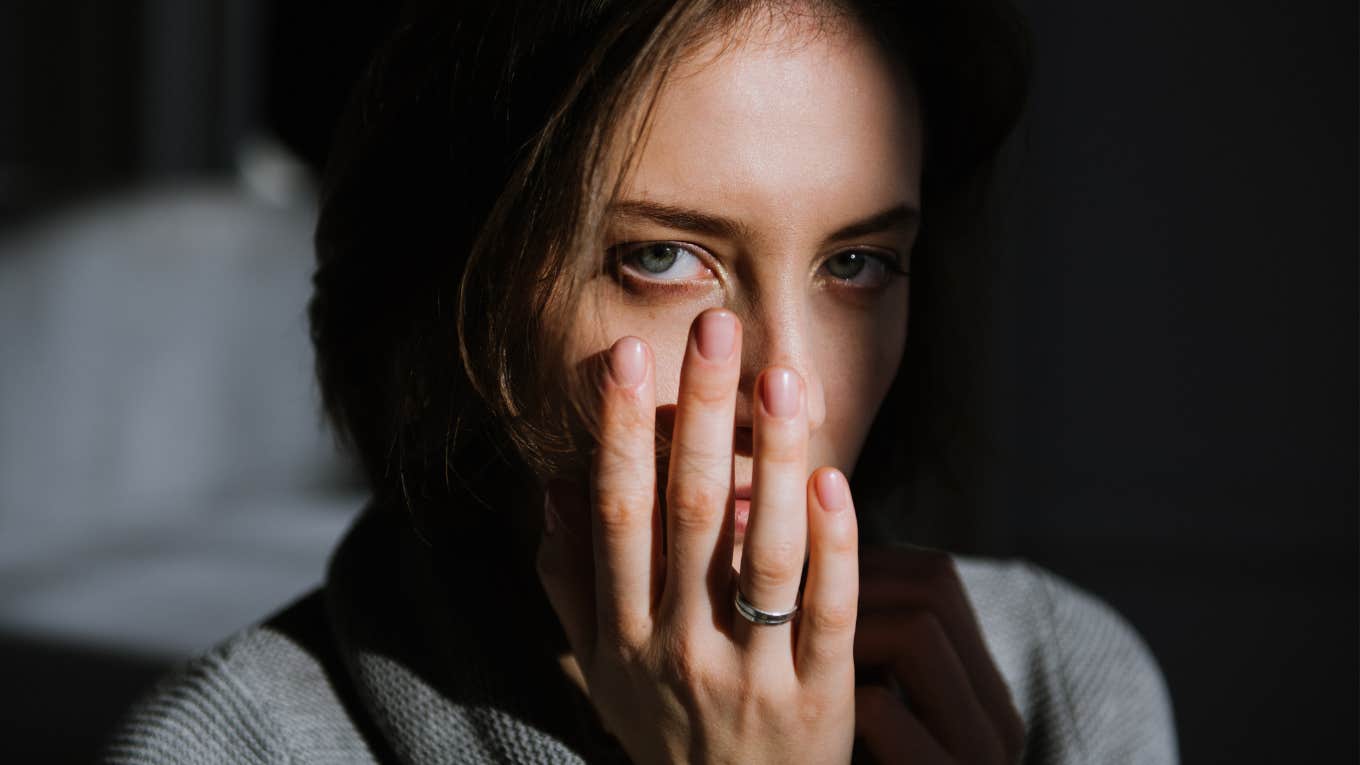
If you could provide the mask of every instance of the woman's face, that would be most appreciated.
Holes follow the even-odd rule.
[[[760,371],[773,363],[791,366],[803,376],[808,394],[810,467],[833,465],[849,475],[902,357],[907,326],[909,257],[918,227],[923,128],[915,95],[903,86],[874,43],[853,24],[801,29],[788,19],[761,25],[700,47],[675,68],[659,91],[648,134],[608,217],[611,272],[590,282],[577,306],[568,345],[569,364],[606,350],[618,338],[629,334],[646,340],[655,356],[658,405],[674,405],[690,324],[704,309],[723,306],[740,318],[743,341],[742,371],[734,427],[736,496],[750,496],[753,385]],[[738,500],[738,515],[750,506]]]

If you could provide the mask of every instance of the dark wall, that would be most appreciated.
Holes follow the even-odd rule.
[[[367,60],[368,52],[394,20],[402,3],[361,0],[8,0],[0,4],[0,226],[59,205],[150,182],[233,172],[242,140],[262,135],[279,139],[307,163],[319,168],[351,84]]]
[[[30,0],[0,4],[0,222],[23,209],[29,209],[73,187],[116,182],[134,174],[137,165],[138,117],[138,81],[142,58],[139,18],[126,3],[88,3]]]
[[[1174,697],[1184,758],[1189,762],[1356,762],[1357,720],[1357,152],[1357,21],[1355,4],[1243,2],[1050,3],[1026,0],[1036,43],[1037,68],[1032,110],[1017,140],[1004,206],[1006,218],[995,340],[999,456],[992,479],[991,514],[1003,529],[998,546],[1041,562],[1110,600],[1139,627],[1164,667]]]

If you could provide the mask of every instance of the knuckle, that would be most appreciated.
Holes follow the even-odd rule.
[[[714,671],[711,663],[704,666],[691,676],[689,691],[692,697],[703,703],[711,704],[714,699],[750,699],[751,690],[743,684],[740,673],[723,674]]]
[[[742,573],[747,577],[746,581],[754,588],[772,588],[783,587],[801,576],[801,551],[795,549],[797,545],[789,540],[781,540],[759,548],[753,548],[747,551],[742,562]]]
[[[755,451],[755,459],[770,464],[781,466],[795,466],[802,465],[806,460],[806,439],[799,439],[790,434],[778,432],[776,428],[776,432],[765,432],[757,444]]]
[[[687,438],[672,449],[672,463],[669,471],[680,479],[687,479],[697,486],[705,486],[712,489],[717,489],[715,482],[702,480],[715,471],[716,466],[725,465],[730,459],[730,455],[718,450],[713,444],[702,439]]]
[[[701,527],[706,528],[712,524],[714,518],[725,511],[730,490],[727,486],[719,486],[713,483],[704,481],[688,481],[681,483],[673,483],[669,488],[667,502],[669,512],[682,527]]]
[[[593,457],[594,465],[600,480],[627,479],[631,474],[630,466],[636,461],[634,445],[627,439],[605,434],[595,448]]]
[[[790,698],[797,698],[798,692],[775,678],[763,677],[758,679],[749,677],[742,681],[743,695],[752,710],[765,719],[780,717],[788,714],[790,710]]]
[[[828,695],[817,693],[805,693],[799,695],[795,703],[795,713],[799,722],[805,725],[812,725],[820,723],[837,713],[839,705]]]
[[[724,407],[735,398],[735,387],[726,375],[716,374],[711,371],[705,374],[694,374],[683,380],[677,397],[679,408],[696,407],[705,410],[709,410]]]
[[[835,635],[852,632],[856,625],[858,609],[854,604],[821,604],[807,611],[804,616],[809,622],[809,627],[818,632]]]
[[[669,514],[669,521],[670,531],[678,536],[691,535],[705,535],[720,524],[720,514],[711,509],[705,509],[684,507],[672,508]]]
[[[650,428],[652,424],[641,409],[639,398],[636,392],[613,387],[603,401],[603,425],[611,432],[627,432],[646,427]]]
[[[625,493],[621,493],[602,498],[596,505],[596,518],[601,530],[606,538],[627,534],[639,523],[641,502],[641,498]]]
[[[788,672],[779,664],[757,660],[744,662],[739,670],[733,676],[736,686],[741,690],[743,699],[758,714],[765,716],[773,716],[785,714],[789,708],[790,700],[798,697],[803,692],[797,684],[796,676]]]
[[[672,635],[663,643],[660,663],[665,674],[679,686],[696,688],[704,685],[707,681],[705,677],[705,669],[708,663],[701,647],[697,642],[681,633]]]

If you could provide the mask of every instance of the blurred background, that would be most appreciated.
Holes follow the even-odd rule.
[[[1186,762],[1356,762],[1358,757],[1357,378],[1357,15],[1354,3],[1230,2],[1058,3],[1024,0],[1036,43],[1037,72],[1030,112],[1013,141],[1004,179],[987,399],[995,449],[978,490],[978,515],[952,527],[960,549],[1031,558],[1105,598],[1137,625],[1167,674]],[[329,550],[363,502],[350,465],[336,452],[319,416],[305,321],[317,174],[347,92],[398,5],[374,0],[8,0],[0,5],[0,688],[0,761],[86,762],[123,708],[173,662],[200,652],[320,582]]]

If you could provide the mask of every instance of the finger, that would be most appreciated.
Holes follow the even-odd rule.
[[[596,615],[599,634],[637,646],[650,634],[650,622],[662,572],[656,516],[654,444],[655,411],[652,355],[644,342],[635,337],[618,339],[610,350],[608,372],[602,381],[600,431],[592,465],[591,481],[593,512],[592,535],[594,555]]]
[[[889,666],[894,678],[905,693],[907,703],[943,748],[963,761],[996,762],[1002,757],[1003,745],[971,685],[960,660],[938,620],[930,611],[915,609],[888,614],[862,615],[856,631],[854,653],[856,664]]]
[[[803,385],[795,370],[777,366],[764,370],[757,382],[758,401],[753,416],[753,468],[751,509],[741,555],[740,589],[747,602],[761,610],[783,612],[796,606],[804,560],[807,534],[808,426]],[[791,625],[755,625],[738,617],[736,634],[754,651],[775,647],[792,663]]]
[[[693,324],[682,367],[666,484],[666,567],[662,609],[679,624],[713,623],[715,599],[730,591],[731,551],[732,453],[736,395],[740,369],[741,330],[736,316],[728,310],[716,309],[703,312]],[[715,615],[721,619],[731,618],[729,612]]]
[[[589,503],[584,490],[572,484],[556,482],[545,491],[543,532],[536,555],[536,567],[539,579],[576,656],[584,658],[592,654],[596,643],[594,572],[590,540]]]
[[[847,674],[852,684],[854,679],[853,647],[858,599],[857,523],[848,485],[844,476],[837,469],[826,467],[816,471],[807,483],[808,566],[799,619],[796,626],[797,640],[796,668],[801,679],[808,684],[844,682]]]
[[[915,608],[928,610],[935,614],[963,664],[971,685],[1009,751],[1019,752],[1023,746],[1024,723],[1015,706],[1008,686],[987,647],[983,633],[952,557],[945,553],[924,548],[878,548],[863,550],[862,557],[864,574],[861,584],[861,604],[866,612]]]
[[[908,763],[926,765],[949,762],[948,756],[922,724],[891,692],[880,686],[871,685],[855,688],[855,735],[863,739],[870,752],[878,763]]]

